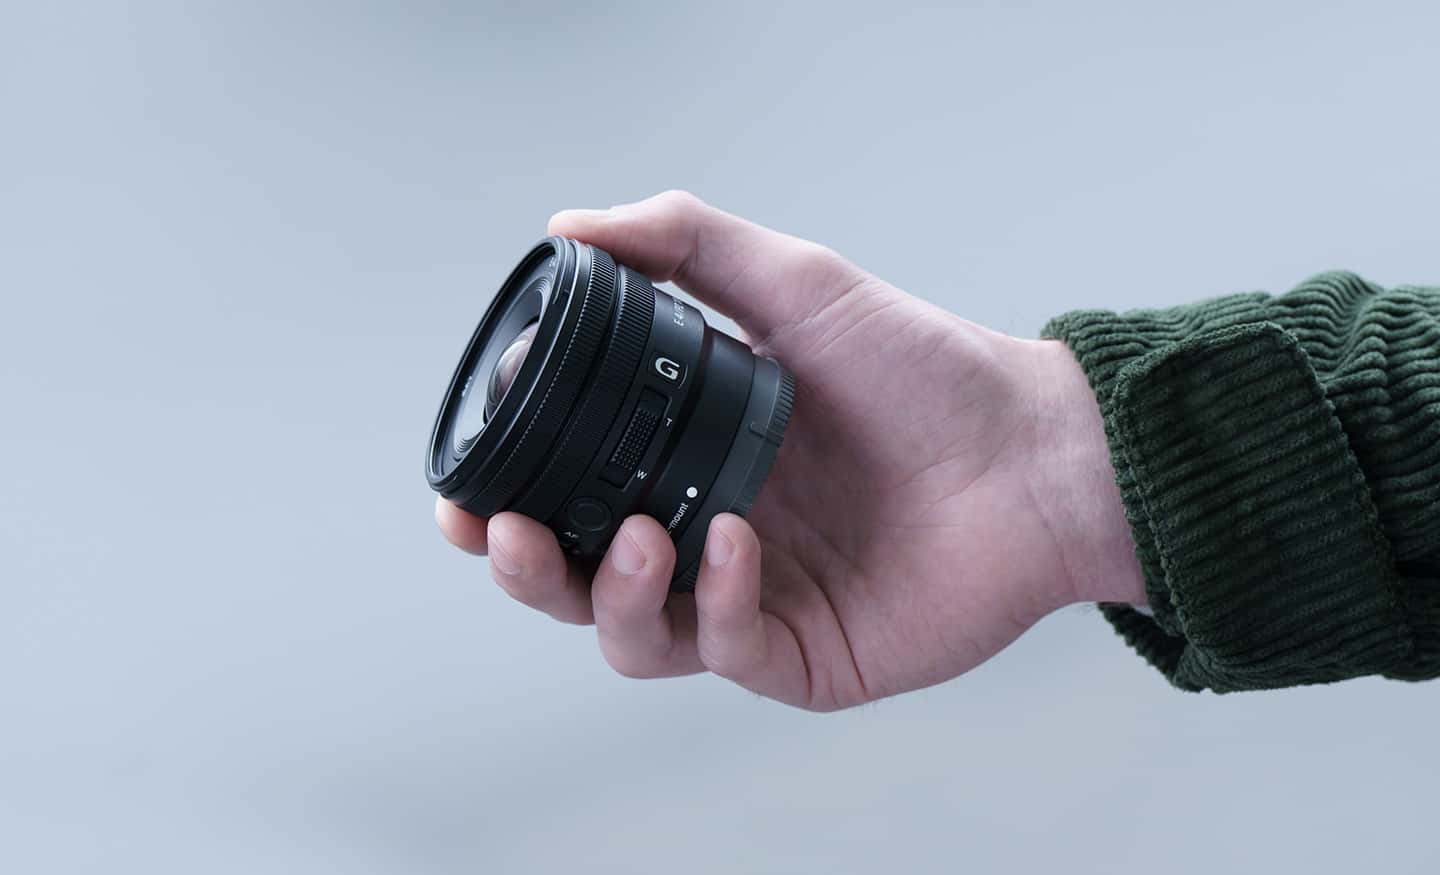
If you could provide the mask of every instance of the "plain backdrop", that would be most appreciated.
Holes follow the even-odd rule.
[[[432,416],[456,357],[495,286],[557,208],[610,205],[678,186],[761,222],[825,242],[897,285],[984,324],[1028,337],[1066,308],[1162,305],[1247,289],[1282,290],[1325,268],[1351,268],[1381,283],[1440,282],[1440,12],[1434,4],[1247,3],[641,4],[0,2],[0,870],[8,873],[897,872],[1433,872],[1440,863],[1435,814],[1440,687],[1367,680],[1330,687],[1220,697],[1177,693],[1126,649],[1091,608],[1062,610],[973,674],[935,688],[832,716],[788,710],[710,677],[639,683],[610,673],[588,629],[557,625],[505,599],[479,560],[449,548],[435,531],[421,464]]]

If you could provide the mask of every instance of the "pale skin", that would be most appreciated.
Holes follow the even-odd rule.
[[[478,519],[441,499],[435,510],[440,529],[453,544],[474,554],[488,554],[494,580],[514,599],[566,623],[595,625],[601,654],[620,674],[641,679],[711,672],[764,696],[810,710],[836,710],[948,680],[984,662],[1053,610],[1076,602],[1144,602],[1141,577],[1109,457],[1097,404],[1076,361],[1063,343],[1012,338],[948,313],[885,283],[818,244],[772,231],[716,209],[681,191],[606,210],[570,210],[552,217],[548,231],[594,244],[657,281],[670,281],[739,324],[752,347],[787,364],[800,387],[783,448],[747,520],[724,513],[711,523],[694,596],[668,593],[675,551],[662,525],[646,516],[629,517],[593,575],[566,558],[549,528],[514,513]]]

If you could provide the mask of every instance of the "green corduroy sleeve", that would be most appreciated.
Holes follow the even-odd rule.
[[[1064,341],[1080,362],[1098,402],[1153,616],[1113,603],[1100,608],[1128,643],[1180,688],[1223,692],[1325,682],[1372,674],[1412,680],[1440,676],[1440,288],[1379,288],[1349,273],[1317,275],[1286,295],[1238,294],[1169,309],[1070,312],[1048,322],[1041,334]]]

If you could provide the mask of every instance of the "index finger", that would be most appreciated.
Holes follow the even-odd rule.
[[[549,233],[576,238],[606,250],[622,264],[638,270],[655,282],[671,281],[735,321],[755,336],[768,336],[779,327],[801,319],[856,287],[864,273],[825,247],[760,226],[709,205],[688,193],[674,191],[606,210],[566,210],[551,217]]]

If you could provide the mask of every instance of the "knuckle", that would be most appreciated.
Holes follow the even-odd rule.
[[[811,241],[805,241],[802,245],[799,255],[802,262],[806,264],[810,269],[822,272],[828,276],[840,276],[849,274],[858,270],[851,262],[831,247]]]
[[[648,679],[656,677],[658,673],[653,663],[630,656],[607,656],[607,662],[616,673],[624,677],[632,679]]]
[[[699,197],[688,191],[680,189],[672,189],[661,193],[654,198],[655,202],[665,214],[673,219],[679,219],[696,215],[705,208],[705,204]]]
[[[701,646],[700,653],[702,664],[712,673],[730,680],[740,682],[753,675],[757,667],[757,658],[743,648],[713,645],[709,647]]]
[[[581,607],[574,607],[550,612],[550,616],[559,622],[569,625],[578,626],[588,626],[593,624],[593,616]]]
[[[513,599],[522,603],[533,606],[542,601],[546,590],[545,582],[541,579],[517,575],[506,574],[498,569],[493,569],[492,574],[493,578],[505,593]]]
[[[546,567],[526,566],[515,572],[506,572],[497,566],[492,555],[491,560],[491,575],[494,580],[508,595],[517,600],[533,606],[545,601],[563,590],[565,583],[563,572],[557,573],[552,569]]]
[[[618,674],[624,677],[634,679],[649,679],[663,675],[663,661],[660,655],[637,645],[633,642],[626,642],[622,645],[614,642],[608,643],[602,635],[601,644],[601,651],[608,665]]]
[[[652,674],[643,670],[637,666],[633,666],[623,662],[620,666],[612,664],[612,668],[616,673],[625,678],[639,680],[652,679]]]

